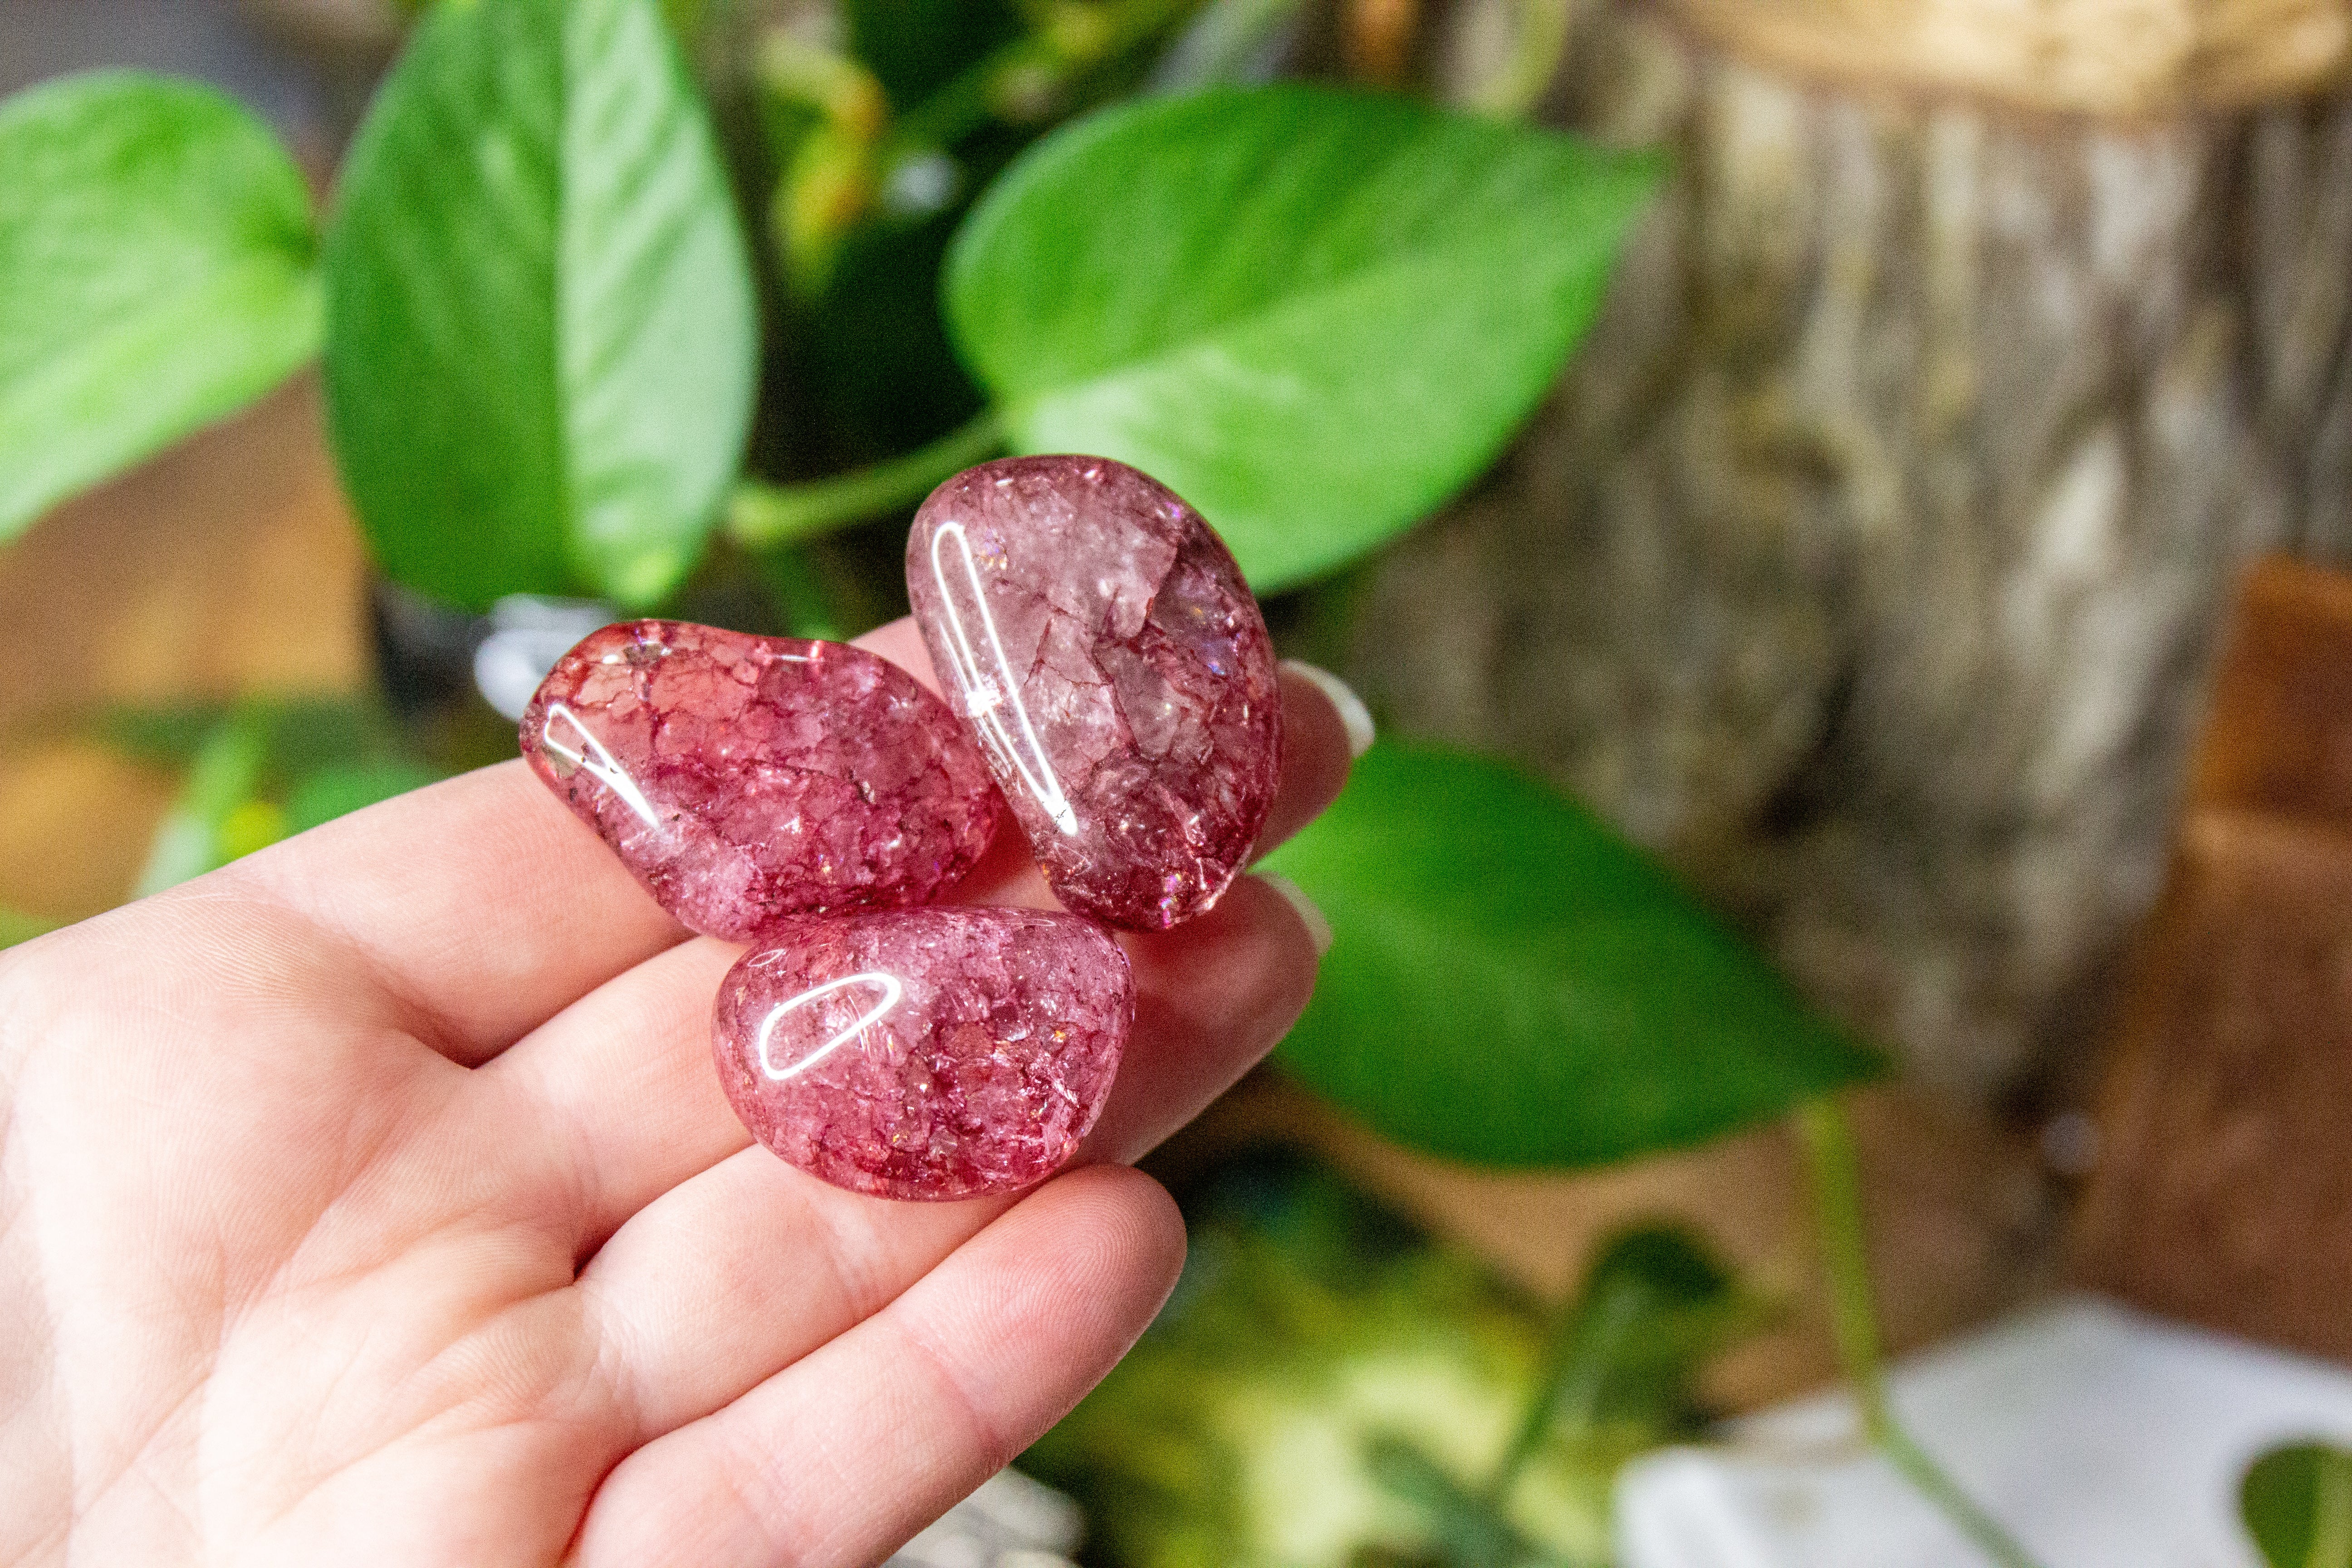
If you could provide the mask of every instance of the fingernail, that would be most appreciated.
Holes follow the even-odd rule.
[[[1305,891],[1292,880],[1278,874],[1262,872],[1255,874],[1290,905],[1307,928],[1314,943],[1318,959],[1328,952],[1335,935],[1328,919]]]
[[[1360,758],[1372,746],[1376,732],[1371,714],[1359,695],[1339,675],[1299,659],[1282,660],[1280,668],[1297,675],[1314,684],[1329,700],[1339,715],[1348,736],[1352,758]]]

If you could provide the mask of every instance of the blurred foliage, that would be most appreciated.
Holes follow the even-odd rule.
[[[289,794],[284,807],[287,834],[299,833],[436,781],[437,774],[419,763],[397,761],[323,767],[303,778]]]
[[[1726,1266],[1697,1237],[1677,1227],[1647,1226],[1623,1231],[1601,1244],[1575,1300],[1559,1317],[1545,1357],[1543,1376],[1496,1473],[1507,1483],[1551,1436],[1570,1438],[1624,1426],[1666,1433],[1696,1432],[1704,1418],[1695,1384],[1696,1373],[1729,1345],[1764,1325],[1772,1315],[1764,1303],[1744,1292]]]
[[[100,731],[133,755],[184,767],[182,787],[159,827],[136,889],[141,896],[175,885],[289,836],[435,781],[442,773],[417,757],[404,731],[370,703],[327,700],[119,710],[101,720]]]
[[[0,906],[0,949],[5,949],[30,940],[56,928],[56,922],[5,906]]]
[[[1090,119],[1021,161],[973,212],[950,255],[944,298],[956,341],[992,393],[1010,443],[1022,451],[1103,453],[1153,473],[1211,517],[1259,593],[1292,586],[1355,559],[1412,525],[1477,474],[1525,418],[1596,312],[1622,238],[1663,172],[1660,160],[1604,152],[1561,135],[1442,112],[1396,99],[1283,86],[1143,100]]]
[[[1387,742],[1361,758],[1340,801],[1266,863],[1307,889],[1339,931],[1307,1012],[1279,1051],[1285,1066],[1391,1136],[1444,1153],[1489,1163],[1582,1165],[1694,1142],[1782,1112],[1812,1094],[1880,1071],[1880,1058],[1808,1011],[1770,969],[1647,858],[1573,801],[1502,764],[1447,748]]]
[[[321,320],[309,195],[294,163],[257,118],[211,88],[139,73],[106,71],[47,83],[0,103],[0,541],[21,531],[51,505],[265,394],[319,351]]]
[[[323,251],[329,304],[325,382],[334,448],[355,510],[384,571],[421,594],[479,611],[510,593],[557,593],[582,584],[627,608],[651,607],[696,564],[718,503],[735,475],[751,415],[757,361],[753,289],[721,163],[697,96],[660,16],[643,0],[499,0],[433,11],[380,89],[344,165]]]
[[[753,49],[758,145],[736,148],[736,163],[772,181],[760,211],[777,287],[768,309],[772,374],[753,466],[775,477],[802,479],[871,463],[921,447],[982,413],[985,401],[950,344],[938,305],[941,261],[969,205],[1025,146],[1063,120],[1118,97],[1139,84],[1167,33],[1198,0],[1138,0],[1132,4],[1014,4],[1010,0],[847,0],[835,10],[808,6],[765,30]],[[868,512],[829,516],[836,529]]]
[[[1696,1429],[1693,1378],[1704,1361],[1758,1320],[1717,1266],[1680,1232],[1644,1228],[1609,1244],[1549,1341],[1542,1317],[1462,1253],[1429,1243],[1324,1172],[1293,1163],[1259,1158],[1226,1165],[1185,1204],[1192,1250],[1169,1308],[1103,1384],[1022,1459],[1023,1467],[1090,1503],[1099,1556],[1120,1568],[1354,1568],[1382,1564],[1469,1568],[1598,1563],[1607,1555],[1611,1479],[1624,1457]]]
[[[2258,1458],[2246,1472],[2240,1488],[2240,1515],[2270,1568],[2352,1568],[2352,1448],[2328,1443],[2305,1442],[2275,1447]]]

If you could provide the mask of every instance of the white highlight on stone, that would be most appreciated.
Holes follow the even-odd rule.
[[[837,979],[809,989],[776,1005],[761,1022],[757,1037],[757,1056],[762,1073],[772,1081],[783,1082],[809,1069],[883,1018],[903,1000],[904,986],[897,975],[869,971]],[[788,1068],[778,1069],[771,1055],[773,1035],[780,1023],[800,1008],[834,993],[864,984],[881,987],[883,998],[824,1045]]]
[[[1066,835],[1078,832],[1078,820],[1049,760],[1045,756],[1018,691],[988,605],[966,531],[961,522],[950,521],[935,529],[929,544],[931,571],[940,591],[953,646],[954,673],[971,716],[992,748],[1010,763],[1035,799]],[[961,559],[963,577],[992,662],[988,670],[981,668],[940,547],[951,534]],[[1003,710],[1009,708],[1018,725],[1018,739],[1003,720]]]
[[[550,704],[545,723],[541,727],[541,744],[570,765],[586,772],[620,797],[627,806],[649,826],[659,830],[663,821],[640,788],[566,703]],[[568,724],[581,742],[577,752],[568,748],[555,738],[555,727],[559,721]]]

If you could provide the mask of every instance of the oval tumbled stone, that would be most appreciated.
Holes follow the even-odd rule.
[[[1129,929],[1160,930],[1208,910],[1248,860],[1281,776],[1281,712],[1274,651],[1260,613],[1229,552],[1198,513],[1150,477],[1107,458],[1059,456],[1004,459],[969,469],[938,488],[919,510],[908,542],[908,578],[913,610],[944,687],[959,700],[1055,895],[1068,908]]]
[[[757,637],[673,621],[647,620],[601,628],[564,655],[541,686],[520,721],[520,748],[533,769],[606,842],[660,903],[693,931],[748,942],[774,921],[797,914],[923,901],[965,875],[988,846],[1001,812],[987,767],[945,704],[912,677],[879,657],[844,644]]]
[[[933,907],[785,922],[732,968],[721,984],[714,1015],[714,1051],[722,1085],[734,1110],[758,1140],[788,1163],[843,1188],[898,1199],[951,1199],[1024,1188],[1061,1166],[1097,1119],[1116,1071],[1134,1013],[1134,987],[1126,956],[1102,930],[1072,915],[993,908]]]

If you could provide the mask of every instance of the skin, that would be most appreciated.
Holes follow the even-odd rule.
[[[946,1205],[893,1204],[832,1189],[749,1144],[709,1067],[709,1001],[739,948],[680,931],[518,762],[476,773],[350,816],[169,892],[0,955],[0,1563],[177,1564],[835,1565],[876,1563],[1040,1435],[1108,1370],[1158,1310],[1181,1266],[1184,1233],[1171,1200],[1129,1163],[1196,1113],[1276,1042],[1310,991],[1317,952],[1302,920],[1268,885],[1244,878],[1211,915],[1165,934],[1125,938],[1139,979],[1139,1018],[1114,1094],[1080,1163],[1026,1194]],[[1293,833],[1336,795],[1349,757],[1339,719],[1312,683],[1285,675],[1287,772],[1265,843]],[[961,892],[970,901],[1052,906],[1011,832]],[[903,621],[864,641],[930,681],[919,640]]]

